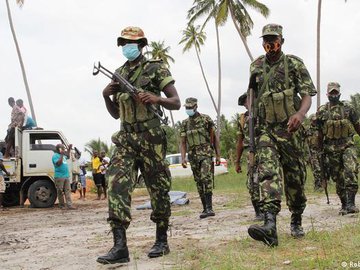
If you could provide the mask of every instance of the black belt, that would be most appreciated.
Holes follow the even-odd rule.
[[[156,118],[154,118],[152,119],[144,122],[132,123],[134,124],[126,123],[126,122],[121,124],[121,130],[123,130],[127,132],[133,132],[138,133],[143,132],[156,127],[160,126],[160,120]]]

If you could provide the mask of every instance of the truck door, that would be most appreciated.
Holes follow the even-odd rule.
[[[25,159],[23,165],[24,163],[24,175],[30,176],[31,175],[47,175],[53,177],[54,173],[54,170],[52,162],[52,157],[55,151],[57,144],[64,144],[64,143],[58,133],[42,133],[36,132],[38,133],[31,133],[23,134],[29,136],[26,140],[24,139],[23,143],[27,142],[27,145],[23,145],[24,154],[23,155]]]

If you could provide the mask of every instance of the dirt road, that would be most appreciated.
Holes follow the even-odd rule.
[[[185,206],[176,206],[172,207],[171,228],[169,239],[171,253],[163,258],[147,259],[147,252],[154,242],[155,230],[155,225],[149,220],[150,210],[135,210],[135,207],[147,201],[147,196],[138,196],[133,198],[133,220],[127,232],[128,244],[131,255],[131,262],[127,264],[107,266],[101,265],[96,262],[97,256],[104,253],[111,247],[112,239],[106,220],[107,214],[107,201],[94,201],[92,197],[83,202],[74,197],[74,202],[78,209],[73,211],[59,209],[55,207],[50,209],[12,208],[8,211],[0,211],[0,269],[14,269],[38,270],[53,269],[60,270],[84,269],[88,270],[95,269],[169,269],[185,267],[186,263],[182,258],[187,246],[195,247],[201,250],[216,245],[222,244],[229,240],[247,238],[247,226],[253,223],[253,213],[250,204],[237,209],[232,203],[235,199],[235,195],[216,195],[214,199],[214,206],[217,216],[203,220],[199,220],[200,202],[195,192],[187,195],[190,200],[190,204]],[[357,222],[353,216],[339,217],[337,213],[340,206],[337,198],[334,195],[330,197],[332,204],[326,205],[324,197],[308,197],[308,205],[304,214],[304,229],[307,231],[313,228],[317,230],[327,229],[341,226],[347,223]],[[284,204],[278,220],[278,227],[280,234],[289,234],[289,226],[290,214]]]

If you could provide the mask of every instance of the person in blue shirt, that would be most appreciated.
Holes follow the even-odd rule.
[[[72,146],[70,143],[67,153],[65,151],[65,146],[62,144],[56,144],[56,151],[53,156],[52,160],[54,167],[54,178],[59,204],[60,209],[65,209],[64,194],[65,196],[67,209],[72,210],[77,208],[72,206],[71,191],[70,185],[70,181],[69,176],[70,178],[69,170],[67,162],[67,158],[69,157]]]

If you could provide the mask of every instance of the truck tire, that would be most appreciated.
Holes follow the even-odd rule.
[[[14,206],[18,206],[20,203],[20,197],[19,192],[8,192],[10,193],[5,193],[4,196],[3,206],[8,207]]]
[[[57,195],[56,189],[53,183],[49,180],[38,180],[31,184],[28,190],[28,198],[30,202],[32,207],[37,208],[45,208],[52,207],[56,201]]]

